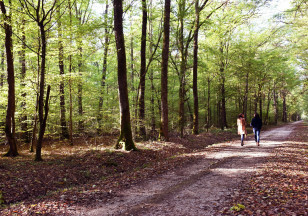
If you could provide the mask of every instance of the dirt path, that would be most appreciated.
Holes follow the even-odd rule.
[[[102,206],[99,206],[95,209],[85,212],[81,212],[77,215],[101,216],[102,215],[146,215],[150,216],[159,215],[217,215],[222,203],[236,190],[238,184],[241,184],[244,175],[249,175],[262,165],[271,154],[272,150],[280,145],[300,122],[296,122],[265,132],[261,132],[261,138],[260,147],[256,146],[255,142],[251,139],[246,142],[244,146],[240,146],[240,142],[225,143],[211,146],[208,151],[197,153],[205,156],[202,160],[196,164],[190,165],[154,179],[148,180],[142,184],[135,186],[116,195]]]

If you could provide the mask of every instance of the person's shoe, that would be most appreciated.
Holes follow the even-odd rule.
[[[244,144],[245,143],[241,142],[241,146],[244,146]]]
[[[260,146],[259,142],[257,142],[257,146]]]

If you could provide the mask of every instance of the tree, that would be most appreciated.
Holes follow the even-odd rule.
[[[142,18],[142,26],[141,47],[141,53],[140,51],[141,59],[140,75],[139,92],[139,100],[138,98],[139,104],[139,136],[141,136],[144,140],[146,136],[145,119],[145,95],[146,67],[146,44],[147,24],[147,9],[146,0],[142,0],[142,9],[143,13]]]
[[[10,20],[10,16],[7,16],[6,11],[6,9],[3,1],[0,1],[0,8],[2,13],[4,17],[5,39],[6,56],[7,62],[7,72],[8,76],[7,78],[9,87],[8,88],[8,99],[6,119],[5,131],[9,146],[10,146],[8,152],[4,155],[6,156],[10,156],[14,157],[18,155],[18,153],[15,134],[15,80],[14,69],[13,54],[12,50],[13,46],[12,41],[12,28]]]
[[[46,54],[47,42],[46,33],[48,30],[47,26],[52,20],[55,11],[61,6],[63,2],[59,4],[57,0],[51,2],[48,9],[46,9],[47,6],[43,0],[38,0],[36,5],[27,1],[25,2],[19,0],[21,5],[29,17],[36,22],[39,27],[40,33],[40,41],[42,46],[41,49],[40,81],[39,94],[38,104],[39,116],[39,121],[40,127],[39,136],[36,148],[36,152],[35,159],[37,161],[42,161],[41,152],[43,137],[45,132],[48,110],[48,103],[49,98],[47,96],[45,106],[44,103],[45,75],[46,71]],[[45,110],[45,117],[44,114],[44,108]]]
[[[123,149],[128,150],[126,151],[133,150],[137,150],[132,139],[132,135],[130,117],[129,105],[127,83],[127,74],[126,61],[125,44],[123,30],[123,9],[122,0],[114,0],[113,5],[114,3],[114,27],[116,43],[117,52],[118,72],[118,84],[119,92],[120,114],[120,118],[121,128],[120,135],[116,144],[116,148],[118,148],[122,145]]]
[[[170,18],[170,8],[171,0],[165,0],[164,21],[164,29],[163,48],[162,53],[161,74],[161,118],[160,135],[160,139],[168,141],[169,140],[168,121],[168,64],[169,50]]]
[[[104,14],[104,21],[105,27],[104,46],[103,63],[102,76],[101,80],[100,99],[99,97],[98,117],[99,131],[98,129],[99,133],[101,129],[102,113],[103,101],[104,103],[103,95],[105,86],[107,70],[107,62],[108,52],[110,41],[110,31],[108,27],[108,9],[109,7],[108,0],[107,0],[106,4],[106,8]]]
[[[66,118],[65,98],[64,83],[64,77],[63,79],[64,73],[64,53],[63,41],[61,15],[60,8],[58,8],[58,35],[59,61],[59,70],[61,78],[59,87],[60,97],[60,116],[61,132],[61,136],[63,139],[67,139],[69,138],[68,127],[67,129]]]

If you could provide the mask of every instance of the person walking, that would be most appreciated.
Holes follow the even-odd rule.
[[[238,116],[237,121],[238,130],[238,134],[241,135],[241,146],[245,145],[244,144],[244,138],[247,134],[246,127],[246,122],[243,114],[241,112]]]
[[[256,145],[259,146],[260,144],[259,145],[260,139],[260,133],[262,126],[262,121],[258,113],[255,113],[250,125],[251,126],[253,127],[253,131],[255,136]]]

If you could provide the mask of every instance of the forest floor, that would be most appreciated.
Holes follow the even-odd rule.
[[[307,154],[308,146],[308,125],[304,122],[294,122],[261,132],[261,142],[258,148],[250,134],[244,146],[240,146],[239,137],[234,131],[212,131],[198,135],[189,135],[182,139],[173,136],[169,142],[150,141],[136,144],[139,151],[126,152],[111,149],[116,137],[86,138],[80,139],[71,147],[67,143],[51,141],[44,143],[43,152],[43,162],[33,162],[34,154],[29,153],[26,146],[19,151],[20,156],[13,158],[0,158],[0,215],[308,215],[308,172],[307,168],[308,160]],[[0,150],[2,154],[7,150],[7,146],[2,146]]]

